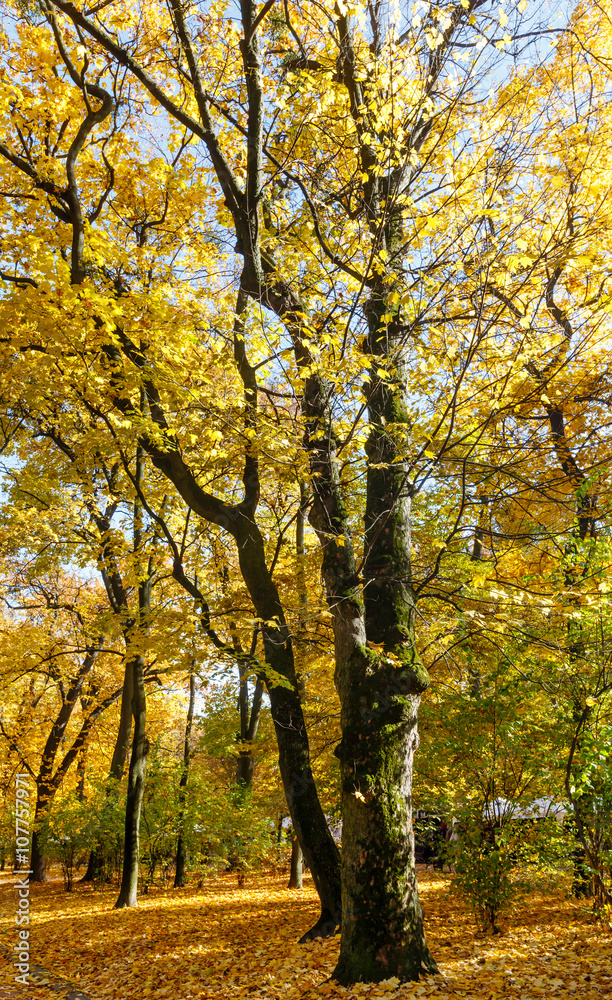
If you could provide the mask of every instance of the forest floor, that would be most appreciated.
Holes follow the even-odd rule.
[[[251,1000],[405,1000],[432,997],[523,1000],[601,1000],[612,995],[612,933],[591,921],[587,907],[561,894],[532,894],[515,913],[502,936],[479,936],[468,912],[448,893],[449,875],[420,871],[419,884],[425,911],[428,942],[442,974],[400,986],[392,979],[374,986],[360,984],[346,989],[329,980],[338,954],[339,938],[296,945],[297,939],[318,915],[311,878],[305,878],[303,891],[286,890],[287,875],[253,875],[238,889],[235,876],[224,875],[206,882],[201,889],[155,890],[141,898],[138,909],[112,910],[117,891],[97,892],[83,884],[66,894],[60,878],[31,887],[31,966],[34,976],[32,986],[16,986],[9,952],[15,943],[15,891],[11,875],[0,876],[0,1000],[87,1000],[151,998],[155,1000],[206,1000],[247,997]]]

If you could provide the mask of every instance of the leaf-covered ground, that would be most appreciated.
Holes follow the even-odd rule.
[[[32,961],[37,966],[35,985],[16,988],[7,952],[15,942],[14,915],[15,899],[10,876],[0,882],[1,956],[0,1000],[71,998],[165,998],[180,1000],[247,997],[251,1000],[315,1000],[320,996],[336,1000],[407,1000],[414,997],[533,998],[597,1000],[612,996],[612,935],[590,921],[588,910],[575,901],[552,895],[534,895],[517,911],[502,937],[480,937],[464,909],[448,895],[449,876],[422,872],[420,880],[430,946],[442,973],[417,984],[400,985],[392,980],[374,986],[359,984],[348,990],[329,980],[338,951],[338,938],[297,946],[297,937],[317,916],[316,898],[309,878],[302,892],[286,890],[286,875],[252,876],[241,890],[229,874],[211,880],[200,890],[158,890],[142,899],[138,909],[113,911],[116,892],[97,892],[79,885],[71,895],[64,892],[60,880],[32,888]]]

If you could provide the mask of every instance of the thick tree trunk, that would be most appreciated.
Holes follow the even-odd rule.
[[[43,882],[47,881],[46,868],[46,859],[41,850],[40,839],[40,833],[35,829],[32,836],[31,855],[31,865],[32,873],[30,876],[30,882]]]
[[[302,889],[303,861],[303,855],[297,835],[293,831],[292,840],[292,847],[290,873],[288,888],[293,889]]]
[[[47,882],[47,860],[42,847],[42,839],[40,831],[40,826],[44,819],[45,814],[51,805],[57,789],[54,782],[49,784],[40,782],[40,776],[37,783],[37,797],[34,817],[31,850],[31,865],[32,873],[30,877],[30,882]],[[52,770],[49,766],[48,773]]]
[[[254,769],[254,759],[252,749],[241,744],[236,769],[236,785],[245,790],[251,788],[253,779]]]
[[[383,283],[381,292],[368,302],[369,339],[365,346],[373,361],[368,388],[369,435],[362,603],[347,515],[339,479],[329,388],[320,376],[312,375],[305,382],[304,411],[307,421],[305,443],[309,451],[314,500],[310,517],[322,544],[324,581],[334,626],[336,661],[336,682],[341,705],[342,741],[335,751],[341,762],[343,823],[342,856],[342,931],[339,961],[333,975],[339,982],[379,981],[396,975],[400,980],[418,979],[421,972],[437,970],[425,941],[422,912],[416,885],[411,793],[413,756],[417,743],[417,712],[421,693],[429,681],[416,652],[414,630],[414,594],[411,583],[410,550],[410,496],[405,459],[409,430],[405,399],[405,364],[399,338],[383,318],[387,293]],[[389,373],[384,379],[377,375],[380,368]]]
[[[410,692],[404,678],[374,670],[369,674],[365,663],[363,672],[352,670],[353,682],[359,672],[369,689],[368,708],[365,715],[359,696],[347,697],[343,711],[342,771],[343,785],[343,853],[342,857],[343,915],[341,950],[334,977],[344,984],[360,981],[378,981],[395,975],[402,980],[417,979],[422,971],[436,971],[425,942],[422,912],[417,891],[411,813],[411,788],[413,755],[417,740],[416,731],[418,695]]]
[[[369,436],[366,450],[368,459],[363,586],[367,648],[341,658],[337,670],[343,725],[341,752],[343,787],[343,925],[340,956],[334,975],[340,982],[375,981],[395,976],[403,980],[417,980],[422,972],[437,971],[425,941],[422,910],[417,892],[412,821],[412,785],[413,755],[418,744],[417,717],[420,695],[429,682],[415,647],[415,601],[411,578],[410,493],[405,460],[409,430],[405,393],[405,353],[391,325],[383,321],[387,290],[371,297],[368,310],[370,333],[368,348],[374,362],[368,389]],[[380,366],[390,371],[390,377],[381,380],[375,373]]]
[[[176,857],[176,867],[174,883],[174,888],[184,887],[185,882],[185,865],[186,859],[184,829],[184,821],[186,794],[186,789],[188,778],[191,753],[190,744],[192,727],[195,705],[195,677],[193,672],[190,676],[190,691],[185,732],[183,764],[179,786],[179,803],[178,824],[179,830]]]
[[[137,906],[138,871],[139,863],[139,827],[145,780],[146,760],[149,747],[145,733],[146,723],[146,698],[144,682],[144,656],[138,655],[131,660],[133,672],[133,691],[132,710],[134,725],[129,771],[125,821],[125,835],[122,879],[120,891],[115,908]]]
[[[98,847],[94,846],[90,851],[86,870],[80,881],[85,883],[89,882],[93,882],[96,875],[96,872],[98,860]]]

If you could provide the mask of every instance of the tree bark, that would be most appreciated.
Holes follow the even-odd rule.
[[[425,941],[422,913],[416,883],[411,795],[413,755],[417,745],[417,714],[420,697],[429,680],[415,649],[415,596],[412,587],[410,557],[410,496],[405,455],[409,429],[405,395],[405,360],[399,335],[383,318],[386,296],[384,286],[370,296],[367,309],[369,336],[364,348],[372,357],[368,396],[369,432],[362,601],[345,505],[339,476],[329,388],[318,374],[306,379],[303,406],[307,421],[305,443],[308,449],[314,498],[310,517],[322,545],[324,578],[335,634],[336,680],[341,706],[342,740],[335,751],[341,762],[343,823],[342,846],[342,931],[339,961],[332,976],[343,984],[383,980],[395,975],[401,980],[417,979],[423,971],[437,971]],[[382,379],[378,373],[381,368],[391,374]]]
[[[47,881],[46,868],[46,857],[41,849],[40,832],[35,828],[32,836],[31,855],[31,863],[32,873],[30,877],[30,882],[43,882]]]
[[[123,866],[120,893],[114,908],[137,906],[139,856],[139,825],[145,784],[146,764],[149,746],[146,734],[146,692],[144,679],[145,657],[143,653],[131,652],[131,670],[133,735],[129,770],[126,806]],[[150,622],[153,567],[153,555],[149,554],[147,570],[138,585],[138,618],[129,620],[125,625],[126,649],[128,657],[138,634],[148,631]],[[142,509],[139,494],[134,502],[134,554],[136,558],[136,571],[139,571],[138,562],[142,557]],[[144,450],[139,446],[137,450],[135,484],[140,487],[144,478],[145,466]],[[121,605],[127,608],[125,592],[121,583]]]
[[[288,888],[293,889],[302,889],[303,863],[303,855],[297,835],[293,831],[292,840],[292,847],[290,873]]]
[[[124,679],[120,710],[119,726],[109,772],[109,777],[119,782],[123,776],[128,752],[130,748],[130,741],[132,725],[132,703],[134,692],[134,672],[132,663],[126,660]]]
[[[138,871],[139,867],[139,828],[145,781],[146,762],[149,746],[145,733],[146,723],[146,697],[144,683],[144,656],[138,655],[131,659],[133,675],[133,688],[132,711],[134,726],[129,771],[125,821],[125,834],[122,879],[120,891],[115,908],[137,906]]]
[[[238,736],[239,750],[236,771],[236,785],[246,791],[252,787],[254,770],[254,742],[256,738],[261,714],[262,698],[264,687],[264,680],[258,676],[255,686],[249,713],[249,695],[247,673],[247,668],[239,661],[238,666],[240,677],[239,695],[240,729]]]
[[[188,779],[191,750],[190,746],[192,725],[195,706],[195,676],[191,672],[190,679],[190,691],[186,724],[184,745],[183,764],[179,786],[179,807],[178,822],[179,830],[176,857],[176,868],[174,884],[174,888],[184,887],[185,882],[185,863],[186,859],[184,829],[184,819],[186,795],[186,788]]]

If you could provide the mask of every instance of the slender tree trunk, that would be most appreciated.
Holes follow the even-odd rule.
[[[84,752],[78,757],[77,768],[77,785],[76,790],[79,802],[82,803],[85,801],[85,787],[86,765],[86,753]]]
[[[291,865],[290,870],[290,876],[288,888],[295,889],[302,889],[303,861],[303,855],[297,835],[293,831],[292,840]]]
[[[40,833],[37,827],[51,803],[60,785],[72,762],[78,758],[79,751],[84,747],[90,724],[86,722],[59,765],[54,769],[57,755],[86,677],[90,674],[102,639],[99,637],[97,645],[89,649],[71,686],[67,693],[44,747],[39,772],[36,779],[37,795],[32,843],[32,874],[29,880],[33,882],[46,881],[46,860],[42,853]]]
[[[303,705],[306,699],[306,694],[304,674],[304,657],[302,648],[303,636],[308,599],[306,586],[304,534],[305,520],[305,510],[307,505],[305,484],[300,481],[300,504],[297,515],[296,524],[296,579],[299,605],[300,609],[296,647],[294,653],[298,683],[298,689]],[[292,830],[292,847],[288,888],[302,889],[303,871],[303,852],[296,831]]]
[[[132,726],[133,679],[134,675],[132,662],[126,659],[123,686],[121,698],[119,725],[109,772],[109,778],[117,782],[121,781],[124,773],[128,749],[129,751]],[[80,881],[85,882],[93,882],[97,876],[101,877],[104,866],[104,843],[97,842],[92,848],[90,852],[86,871]]]
[[[339,923],[341,912],[339,853],[330,832],[318,798],[309,758],[309,745],[297,690],[277,686],[269,690],[279,750],[279,766],[291,818],[321,901],[321,912],[316,924],[302,937],[301,942],[315,937],[332,935]]]
[[[174,888],[184,887],[185,881],[185,863],[186,859],[184,835],[184,820],[186,793],[191,752],[190,747],[191,734],[195,703],[195,676],[191,672],[190,679],[190,692],[185,732],[183,766],[179,786],[179,807],[178,822],[179,830],[176,857],[176,868],[174,884]]]
[[[303,703],[306,698],[306,693],[304,673],[305,662],[304,654],[301,645],[304,641],[304,635],[308,611],[308,596],[306,578],[304,528],[305,530],[305,513],[307,509],[307,493],[305,485],[301,480],[300,485],[300,503],[297,514],[296,521],[296,581],[299,606],[298,627],[298,640],[295,651],[296,674],[298,681],[298,689]]]
[[[139,828],[145,781],[146,760],[149,747],[145,733],[146,723],[146,697],[144,683],[144,656],[138,655],[131,660],[134,675],[132,709],[134,725],[129,771],[125,821],[125,835],[122,879],[120,891],[115,908],[137,906],[137,897],[139,858]]]
[[[262,536],[253,518],[242,514],[233,529],[237,544],[241,572],[257,613],[262,622],[262,634],[265,659],[272,671],[286,679],[291,687],[267,682],[268,693],[279,753],[279,769],[291,818],[321,902],[321,913],[315,925],[303,936],[302,941],[319,936],[332,936],[339,922],[341,910],[340,862],[338,849],[331,835],[318,796],[311,767],[309,744],[298,687],[291,637],[280,598],[267,566]]]
[[[123,865],[121,887],[115,908],[137,906],[139,855],[139,827],[145,784],[146,762],[149,746],[146,736],[146,693],[144,680],[145,658],[143,654],[130,652],[138,632],[142,634],[147,632],[150,622],[153,568],[153,553],[149,553],[147,570],[137,564],[143,557],[142,548],[143,534],[141,501],[138,493],[134,505],[133,535],[134,543],[135,569],[139,575],[137,619],[126,622],[125,629],[127,655],[132,661],[132,700],[133,736],[129,769],[126,808]],[[137,449],[135,482],[138,488],[145,477],[145,451],[139,444]],[[127,608],[125,592],[121,583],[122,600],[118,603]],[[141,407],[145,394],[141,391]]]
[[[240,678],[239,703],[240,713],[239,753],[236,771],[236,785],[245,790],[250,789],[253,781],[254,767],[254,742],[256,738],[261,714],[262,700],[264,688],[264,680],[258,676],[255,686],[249,713],[249,694],[246,668],[239,664]]]
[[[132,663],[126,658],[123,689],[121,701],[119,725],[108,777],[116,781],[120,781],[124,774],[127,757],[130,746],[130,740],[132,728],[132,704],[134,692],[134,672]]]
[[[239,662],[238,666],[239,674],[239,690],[238,703],[240,719],[240,731],[238,735],[239,751],[236,773],[236,784],[243,788],[251,788],[254,766],[252,749],[247,742],[247,736],[249,709],[249,698],[247,668]]]
[[[246,499],[238,505],[228,505],[202,489],[171,438],[157,388],[147,375],[145,381],[148,405],[152,417],[168,440],[168,448],[162,447],[148,435],[143,435],[142,443],[157,468],[173,482],[179,493],[195,513],[229,532],[236,543],[241,573],[258,617],[262,622],[262,635],[265,659],[272,676],[279,675],[289,682],[290,688],[266,680],[279,751],[279,768],[294,827],[297,833],[321,901],[321,916],[304,938],[333,933],[339,921],[341,901],[339,853],[330,832],[318,797],[310,763],[309,744],[301,706],[290,635],[279,593],[269,570],[263,538],[255,519],[255,514],[259,497],[259,483],[256,455],[247,450],[243,478]],[[240,329],[235,344],[238,365],[244,376],[248,411],[256,404],[255,372],[240,354],[245,338]],[[114,401],[122,413],[133,415],[133,403],[127,399],[118,398]],[[142,365],[142,355],[132,356],[130,346],[123,343],[123,349],[137,365]],[[106,351],[113,360],[121,356],[117,348],[107,344]],[[240,310],[237,302],[237,325]]]
[[[339,853],[328,827],[317,793],[310,762],[309,743],[302,711],[290,633],[278,591],[269,571],[262,535],[256,522],[254,500],[233,508],[221,503],[202,491],[177,449],[162,450],[147,438],[144,444],[156,467],[169,478],[192,509],[206,520],[218,524],[232,534],[237,546],[241,573],[258,617],[262,622],[262,635],[265,660],[274,675],[281,675],[291,686],[287,687],[266,681],[279,752],[279,769],[292,819],[321,901],[321,916],[303,939],[333,933],[339,921],[341,902]],[[148,384],[151,412],[165,430],[165,418],[158,403],[155,386]],[[244,474],[245,487],[257,486],[257,475],[248,467]]]

